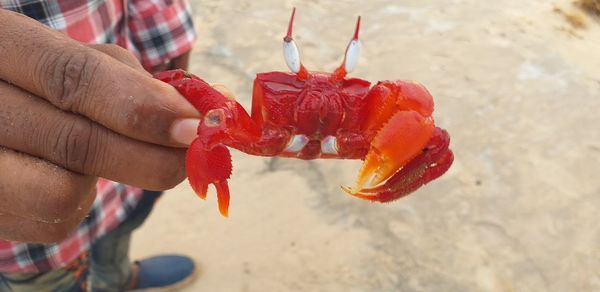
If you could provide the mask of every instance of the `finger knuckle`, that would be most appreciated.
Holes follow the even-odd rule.
[[[61,128],[57,136],[57,140],[54,146],[53,152],[56,153],[58,161],[67,168],[79,172],[88,173],[93,170],[95,159],[94,154],[97,148],[98,132],[93,126],[92,121],[82,119],[80,120],[66,122]]]
[[[94,55],[82,51],[71,53],[60,53],[52,58],[48,58],[50,63],[47,67],[48,71],[46,75],[48,76],[47,89],[48,97],[51,102],[63,110],[75,111],[80,104],[84,97],[88,94],[93,83],[95,73],[100,65],[100,60]]]

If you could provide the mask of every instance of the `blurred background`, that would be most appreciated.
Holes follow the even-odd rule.
[[[190,254],[200,262],[202,277],[185,291],[600,291],[600,14],[589,12],[568,0],[515,0],[493,1],[469,0],[372,0],[366,1],[192,0],[199,37],[193,54],[191,71],[210,82],[228,85],[249,112],[252,82],[257,72],[287,71],[281,52],[281,43],[292,7],[297,7],[295,37],[308,70],[331,71],[340,64],[358,14],[363,17],[361,33],[363,48],[359,64],[353,75],[373,82],[389,79],[416,80],[426,85],[436,100],[435,122],[449,131],[456,158],[453,166],[445,175],[407,197],[389,204],[373,204],[350,197],[339,189],[341,185],[352,185],[361,163],[354,161],[307,161],[253,157],[232,150],[234,170],[230,184],[232,196],[229,220],[219,216],[214,190],[210,191],[208,201],[200,201],[186,182],[164,195],[148,222],[134,235],[133,250],[136,258],[167,252]]]

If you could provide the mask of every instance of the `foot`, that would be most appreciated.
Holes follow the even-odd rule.
[[[192,259],[188,257],[176,255],[164,255],[148,258],[140,261],[136,261],[132,266],[132,278],[129,290],[136,290],[151,289],[154,291],[168,290],[181,287],[181,285],[189,284],[197,273],[197,269]]]

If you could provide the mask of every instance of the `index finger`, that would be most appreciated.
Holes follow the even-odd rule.
[[[170,137],[170,130],[175,122],[185,118],[198,118],[199,114],[173,87],[154,79],[102,53],[83,45],[28,18],[19,14],[0,9],[0,39],[5,40],[0,43],[0,78],[16,85],[35,95],[42,97],[61,109],[83,115],[114,131],[139,140],[170,146],[179,144]]]

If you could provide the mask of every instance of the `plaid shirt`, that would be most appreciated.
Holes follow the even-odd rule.
[[[32,0],[0,0],[0,7],[22,13],[68,35],[72,38],[85,43],[114,43],[126,48],[138,57],[142,64],[146,68],[165,62],[190,50],[196,37],[192,22],[190,8],[186,0],[74,0],[54,1]],[[0,272],[41,272],[56,268],[64,267],[84,252],[88,250],[92,241],[118,226],[136,206],[143,190],[103,179],[99,179],[97,186],[97,197],[88,216],[67,239],[59,243],[46,245],[40,244],[30,244],[0,240]]]
[[[193,27],[190,8],[186,0],[71,0],[55,1],[33,0],[0,0],[0,7],[24,14],[68,35],[75,40],[91,44],[110,43],[116,44],[127,49],[138,57],[144,67],[149,68],[185,53],[191,49],[196,36]]]

